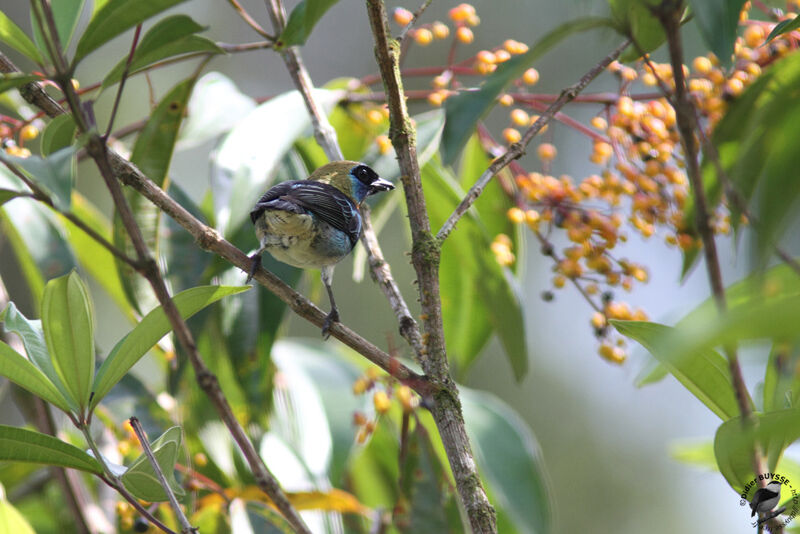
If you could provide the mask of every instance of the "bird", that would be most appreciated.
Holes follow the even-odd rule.
[[[321,278],[329,297],[331,309],[323,324],[322,337],[329,338],[331,325],[340,320],[332,289],[333,267],[353,250],[362,232],[362,219],[359,209],[366,198],[377,193],[394,189],[394,185],[381,177],[367,165],[355,161],[343,160],[330,162],[315,170],[307,179],[282,182],[270,188],[256,203],[249,214],[261,246],[249,257],[252,261],[247,283],[260,267],[263,252],[267,251],[277,260],[296,267],[321,269]]]
[[[770,511],[777,505],[780,498],[781,488],[781,483],[777,481],[773,480],[766,487],[760,488],[755,492],[751,501],[750,506],[752,510],[751,517],[755,516],[756,513],[761,513]]]

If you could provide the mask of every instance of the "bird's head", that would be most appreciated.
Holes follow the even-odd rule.
[[[377,173],[368,166],[361,163],[350,161],[337,161],[326,164],[315,171],[309,179],[325,182],[335,187],[350,197],[355,203],[360,205],[366,197],[376,193],[394,189],[394,185],[390,182],[379,177]]]

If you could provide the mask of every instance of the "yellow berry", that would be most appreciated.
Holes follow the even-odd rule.
[[[497,63],[501,63],[506,61],[510,59],[511,58],[511,54],[507,51],[503,49],[499,49],[501,50],[498,50],[494,53],[495,57],[495,62]]]
[[[504,94],[500,96],[499,101],[500,104],[506,107],[513,105],[514,101],[513,97],[508,94]]]
[[[413,13],[405,8],[399,7],[394,10],[393,14],[393,18],[395,22],[399,25],[404,26],[409,24],[413,19]]]
[[[465,21],[467,25],[474,27],[480,24],[480,17],[475,14],[473,14],[468,17],[467,17]]]
[[[606,130],[608,126],[607,120],[600,116],[596,116],[591,119],[590,124],[595,128],[599,130]]]
[[[457,29],[456,34],[458,40],[463,43],[467,44],[471,43],[474,39],[474,35],[472,31],[468,27],[462,26]]]
[[[541,217],[537,210],[530,209],[525,212],[525,221],[531,228],[536,229],[538,226]]]
[[[518,224],[523,222],[526,218],[525,213],[521,209],[516,207],[511,207],[507,212],[507,217],[513,222]]]
[[[433,41],[433,35],[431,31],[426,28],[418,29],[414,34],[414,39],[418,44],[422,46],[426,46]]]
[[[377,413],[382,414],[386,413],[390,409],[391,405],[391,401],[385,391],[381,390],[376,391],[373,397],[373,404],[375,409]]]
[[[523,74],[522,78],[525,83],[529,85],[533,85],[537,83],[539,79],[539,75],[538,71],[534,68],[529,68]]]
[[[699,56],[694,59],[692,63],[692,67],[697,73],[702,75],[706,75],[711,72],[713,68],[713,64],[709,58],[703,56]]]
[[[383,120],[383,114],[377,109],[370,109],[367,114],[367,118],[371,123],[376,124],[380,124]]]
[[[452,20],[457,21],[464,21],[476,14],[475,7],[469,4],[463,3],[449,10],[449,16]]]
[[[592,317],[591,322],[592,326],[598,329],[605,327],[607,323],[606,318],[603,314],[599,312],[595,312]]]
[[[555,146],[550,143],[541,143],[537,148],[537,153],[540,159],[544,161],[551,161],[555,158],[557,154],[557,150]]]
[[[441,91],[436,91],[429,94],[427,98],[428,102],[433,106],[437,107],[441,106],[444,100],[445,100],[444,96]]]
[[[391,141],[387,135],[380,135],[376,138],[376,142],[378,146],[380,154],[384,154],[388,153],[391,148]]]
[[[766,36],[765,30],[761,25],[751,24],[745,29],[743,37],[746,45],[751,48],[755,48],[761,45]]]
[[[410,412],[414,409],[415,405],[415,400],[411,389],[407,386],[403,385],[398,388],[396,393],[397,397],[400,402],[403,409],[406,413]]]
[[[513,110],[510,114],[511,121],[517,126],[528,126],[530,118],[527,112],[518,108]]]
[[[200,467],[204,467],[208,464],[208,460],[207,456],[203,453],[202,452],[198,452],[193,455],[193,462],[196,466]]]
[[[559,288],[559,289],[564,287],[566,283],[566,278],[562,275],[556,275],[553,279],[552,283],[554,287]]]
[[[476,58],[478,62],[489,64],[494,64],[496,61],[495,54],[487,50],[481,50],[476,54]]]
[[[449,36],[450,32],[449,27],[440,21],[437,21],[432,24],[431,30],[433,34],[436,39],[445,39]]]
[[[513,128],[505,128],[502,133],[503,137],[507,143],[511,144],[516,143],[520,141],[522,136],[519,131]]]
[[[23,126],[20,132],[20,136],[23,140],[27,141],[35,139],[39,135],[39,131],[37,127],[31,124],[26,124],[28,125]]]
[[[369,382],[361,376],[354,382],[352,387],[354,395],[359,395],[365,392],[369,386]]]

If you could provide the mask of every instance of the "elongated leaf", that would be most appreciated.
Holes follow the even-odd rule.
[[[135,496],[140,499],[153,502],[160,502],[168,500],[166,492],[160,483],[152,465],[143,452],[130,466],[120,479],[127,489]],[[151,443],[151,448],[169,486],[178,498],[186,493],[181,486],[175,481],[174,470],[181,449],[182,433],[180,427],[175,426],[169,429],[157,439]]]
[[[203,75],[196,83],[187,106],[187,117],[179,134],[178,149],[192,147],[211,139],[229,130],[256,108],[255,100],[241,92],[231,79],[218,72],[210,72]]]
[[[276,44],[278,49],[285,47],[304,44],[310,35],[315,25],[322,17],[329,8],[339,1],[337,0],[302,0],[292,11],[286,26]]]
[[[798,406],[800,399],[800,380],[795,371],[800,362],[800,352],[797,345],[777,343],[772,347],[766,368],[763,389],[763,408],[765,412]]]
[[[149,0],[145,3],[138,0],[109,0],[97,11],[93,15],[78,43],[73,63],[76,64],[87,55],[102,45],[126,30],[173,6],[185,0]]]
[[[20,27],[14,23],[3,11],[0,11],[0,42],[2,42],[39,64],[43,64],[43,58],[36,46]]]
[[[83,451],[52,436],[21,428],[0,425],[0,460],[5,461],[30,462],[72,468],[96,474],[102,473],[102,468],[96,460]]]
[[[575,33],[601,27],[608,27],[612,25],[611,19],[599,18],[582,18],[564,24],[556,28],[540,39],[538,43],[527,52],[502,63],[483,83],[477,91],[466,91],[447,99],[445,104],[446,120],[442,140],[442,156],[445,164],[450,165],[455,162],[462,148],[473,133],[477,121],[494,105],[505,86],[513,80],[522,76],[525,70],[536,60],[566,37]]]
[[[724,65],[730,65],[733,53],[740,13],[745,0],[688,0],[706,45],[711,49]]]
[[[547,479],[539,447],[531,431],[516,412],[492,395],[465,388],[460,388],[467,431],[476,454],[476,463],[481,467],[482,475],[497,498],[494,503],[501,507],[520,532],[550,533],[552,512]]]
[[[0,151],[0,160],[13,164],[20,168],[38,184],[49,192],[56,207],[67,212],[70,208],[72,191],[74,179],[75,166],[74,157],[77,151],[77,147],[66,147],[44,158],[33,155],[25,158],[7,155],[4,151]]]
[[[731,383],[730,372],[726,360],[717,352],[708,348],[682,351],[674,351],[664,348],[668,347],[663,340],[672,334],[675,329],[660,324],[640,321],[628,321],[612,320],[611,324],[622,334],[638,342],[643,346],[667,368],[671,374],[714,413],[725,421],[734,417],[739,413],[738,406]]]
[[[68,401],[36,366],[3,342],[0,342],[0,375],[5,377],[12,382],[68,413],[72,411]]]
[[[20,73],[14,73],[10,74],[0,74],[0,94],[11,89],[17,88],[28,83],[42,80],[42,77],[37,75],[32,75]]]
[[[88,404],[94,372],[95,356],[93,330],[93,314],[92,305],[87,288],[74,270],[69,274],[49,281],[45,288],[42,306],[42,322],[45,338],[50,356],[59,375],[72,400],[78,405],[81,413]]]
[[[247,219],[249,207],[262,194],[266,183],[270,183],[282,160],[297,138],[310,130],[311,122],[301,96],[298,92],[292,91],[278,96],[261,105],[237,124],[225,138],[214,158],[215,167],[212,174],[212,185],[217,228],[228,237]],[[344,96],[344,92],[315,89],[313,93],[316,101],[327,113]]]
[[[89,409],[94,409],[99,402],[133,365],[165,335],[171,330],[170,324],[162,308],[158,307],[146,315],[133,330],[116,345],[97,371],[92,389],[94,395]],[[248,290],[251,286],[237,287],[215,286],[202,286],[183,291],[172,298],[182,317],[186,319],[212,303],[226,296]]]
[[[144,36],[135,50],[128,73],[134,73],[161,60],[194,52],[206,52],[217,54],[224,52],[214,42],[208,39],[193,35],[206,29],[186,15],[173,15],[163,19],[153,26]],[[118,82],[121,78],[128,60],[128,54],[104,77],[102,84],[104,88]]]
[[[63,50],[67,50],[68,47],[84,7],[85,0],[59,0],[51,4],[51,8],[60,44]],[[31,21],[33,32],[34,40],[40,50],[47,50],[37,19],[31,9]]]
[[[66,399],[73,411],[78,411],[78,404],[71,401],[71,396],[57,372],[47,348],[41,321],[28,319],[17,309],[14,303],[10,302],[4,311],[0,315],[0,319],[7,330],[16,333],[22,341],[29,361],[43,373],[50,384],[52,384],[59,393],[60,398]]]
[[[739,416],[723,423],[716,432],[714,443],[714,450],[719,469],[728,482],[740,494],[747,483],[754,478],[752,458],[754,443],[759,443],[763,451],[767,453],[768,469],[774,471],[785,448],[800,437],[800,411],[794,408],[757,415],[758,423],[755,428],[745,429]]]
[[[765,44],[769,42],[779,36],[790,32],[800,28],[800,20],[796,17],[791,19],[786,19],[777,23],[765,40]]]
[[[70,146],[74,139],[76,128],[73,118],[71,114],[66,113],[56,117],[49,122],[42,133],[41,142],[41,151],[44,156],[48,156],[55,152]]]

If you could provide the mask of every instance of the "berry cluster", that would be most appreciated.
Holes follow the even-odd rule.
[[[365,443],[376,427],[378,417],[387,413],[392,407],[395,400],[406,414],[413,412],[419,406],[419,397],[414,394],[411,388],[405,385],[399,385],[391,376],[384,374],[376,367],[371,367],[353,383],[353,393],[358,396],[371,391],[375,415],[375,419],[370,418],[362,412],[354,412],[353,417],[353,424],[357,427],[356,442],[360,444]]]
[[[613,299],[615,289],[632,290],[635,283],[649,280],[646,266],[616,255],[615,249],[632,232],[645,239],[660,235],[666,243],[685,252],[702,246],[685,213],[689,190],[675,114],[667,98],[676,87],[671,66],[645,58],[630,66],[613,61],[608,70],[620,81],[617,94],[581,95],[574,101],[598,106],[598,113],[587,126],[560,112],[554,119],[586,135],[590,141],[589,160],[598,166],[598,171],[578,180],[554,173],[558,152],[553,143],[542,141],[536,148],[540,168],[526,170],[518,163],[512,163],[516,189],[509,190],[515,205],[507,214],[514,223],[526,225],[541,243],[543,254],[553,260],[552,288],[560,289],[569,283],[577,288],[595,310],[590,322],[600,342],[599,355],[617,364],[625,360],[624,340],[612,337],[612,330],[607,327],[609,319],[647,320],[646,312]],[[775,22],[749,19],[750,2],[746,2],[740,19],[741,35],[735,43],[734,66],[725,70],[713,54],[698,57],[682,70],[702,128],[699,134],[708,138],[730,104],[775,60],[797,48],[800,39],[794,31],[763,45]],[[498,64],[528,49],[526,44],[507,39],[502,46],[478,52],[459,64],[452,60],[432,78],[433,90],[426,95],[429,103],[436,106],[461,89],[458,76],[484,76],[494,71]],[[508,109],[509,125],[501,131],[502,143],[515,144],[546,108],[546,96],[533,93],[540,74],[531,67],[498,102]],[[509,236],[497,235],[490,248],[501,265],[511,266],[516,259]],[[463,3],[449,12],[458,29],[476,25],[477,15],[473,7]],[[718,234],[730,233],[731,219],[724,200],[711,211],[712,226]],[[480,136],[487,151],[496,155],[500,146],[488,134]],[[569,243],[558,250],[552,239],[561,234]],[[544,300],[554,299],[552,290],[543,292]],[[792,2],[789,7],[797,11],[800,2]],[[466,45],[473,39],[459,39]],[[782,18],[794,18],[796,12]]]

